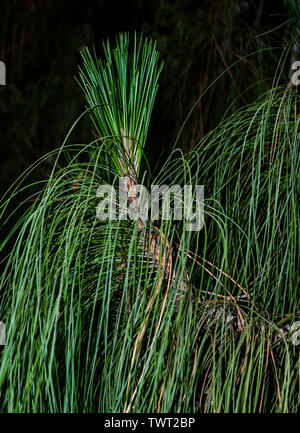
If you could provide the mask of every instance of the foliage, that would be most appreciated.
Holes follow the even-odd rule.
[[[23,213],[1,245],[3,271],[0,281],[0,317],[6,317],[7,343],[0,355],[1,411],[25,412],[297,412],[299,408],[299,350],[291,341],[289,326],[299,317],[299,253],[299,137],[298,94],[291,85],[282,88],[275,79],[272,88],[255,102],[224,118],[217,127],[204,136],[189,154],[184,155],[177,147],[170,153],[160,172],[150,179],[154,184],[205,184],[205,223],[202,231],[192,232],[185,230],[185,221],[167,221],[162,218],[154,225],[149,220],[142,226],[130,220],[99,221],[95,214],[98,186],[107,182],[114,183],[125,171],[132,181],[132,153],[135,147],[122,151],[124,136],[144,147],[160,69],[154,44],[135,39],[132,62],[127,59],[127,36],[121,35],[113,53],[107,43],[105,60],[101,63],[86,51],[83,55],[86,70],[81,75],[88,102],[87,112],[92,115],[98,138],[86,145],[67,144],[72,128],[63,146],[44,157],[38,164],[51,157],[56,161],[48,179],[35,185],[38,190],[20,204]],[[8,204],[18,201],[18,194],[28,190],[26,178],[33,166],[8,192],[1,202],[2,224],[9,224]],[[134,182],[145,180],[145,155],[140,152]],[[138,78],[143,71],[148,74],[150,86]],[[133,107],[139,107],[146,117],[137,116]],[[148,89],[151,93],[149,99],[138,96]],[[117,68],[112,74],[112,55]],[[145,54],[138,63],[138,52]]]

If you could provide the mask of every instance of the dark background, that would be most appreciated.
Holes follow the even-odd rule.
[[[83,47],[95,45],[97,53],[101,56],[101,42],[103,38],[114,38],[119,31],[140,32],[157,40],[159,50],[165,62],[148,138],[147,153],[153,168],[158,167],[174,143],[183,121],[201,94],[220,74],[224,73],[197,104],[181,135],[178,144],[185,151],[192,149],[199,138],[217,124],[225,113],[251,102],[270,87],[283,47],[292,40],[293,28],[288,19],[293,18],[292,13],[283,2],[271,0],[260,1],[242,0],[199,1],[189,0],[123,0],[77,0],[0,0],[0,60],[5,62],[7,70],[7,86],[0,86],[0,173],[1,193],[29,166],[45,153],[60,146],[71,125],[85,108],[84,98],[75,80],[80,62],[80,51]],[[76,143],[88,142],[93,139],[91,122],[86,118],[81,121],[72,134],[70,141]],[[47,161],[32,175],[32,179],[44,178],[51,168],[51,161]],[[288,63],[285,69],[286,79],[290,74]],[[239,60],[238,64],[228,71],[227,67]]]

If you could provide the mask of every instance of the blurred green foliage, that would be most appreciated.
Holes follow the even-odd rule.
[[[247,104],[269,87],[283,46],[291,39],[291,28],[288,24],[281,26],[297,8],[297,2],[284,2],[235,0],[205,1],[185,0],[123,1],[117,0],[66,1],[50,0],[2,0],[0,7],[0,60],[5,62],[7,69],[7,85],[0,88],[0,180],[2,192],[27,167],[45,153],[60,146],[71,125],[84,109],[85,102],[73,75],[79,75],[77,66],[80,61],[80,51],[83,47],[95,45],[97,52],[101,55],[101,40],[124,30],[141,32],[156,39],[165,64],[146,147],[152,167],[158,167],[172,147],[189,111],[195,106],[177,143],[185,150],[192,149],[198,140],[222,118],[225,112]],[[70,139],[74,142],[88,142],[92,136],[90,123],[85,117],[76,128]],[[49,162],[35,174],[38,178],[47,176],[51,168],[51,160]],[[221,78],[200,98],[203,93],[223,72]],[[287,3],[295,5],[287,10]],[[235,67],[228,69],[236,61]]]

